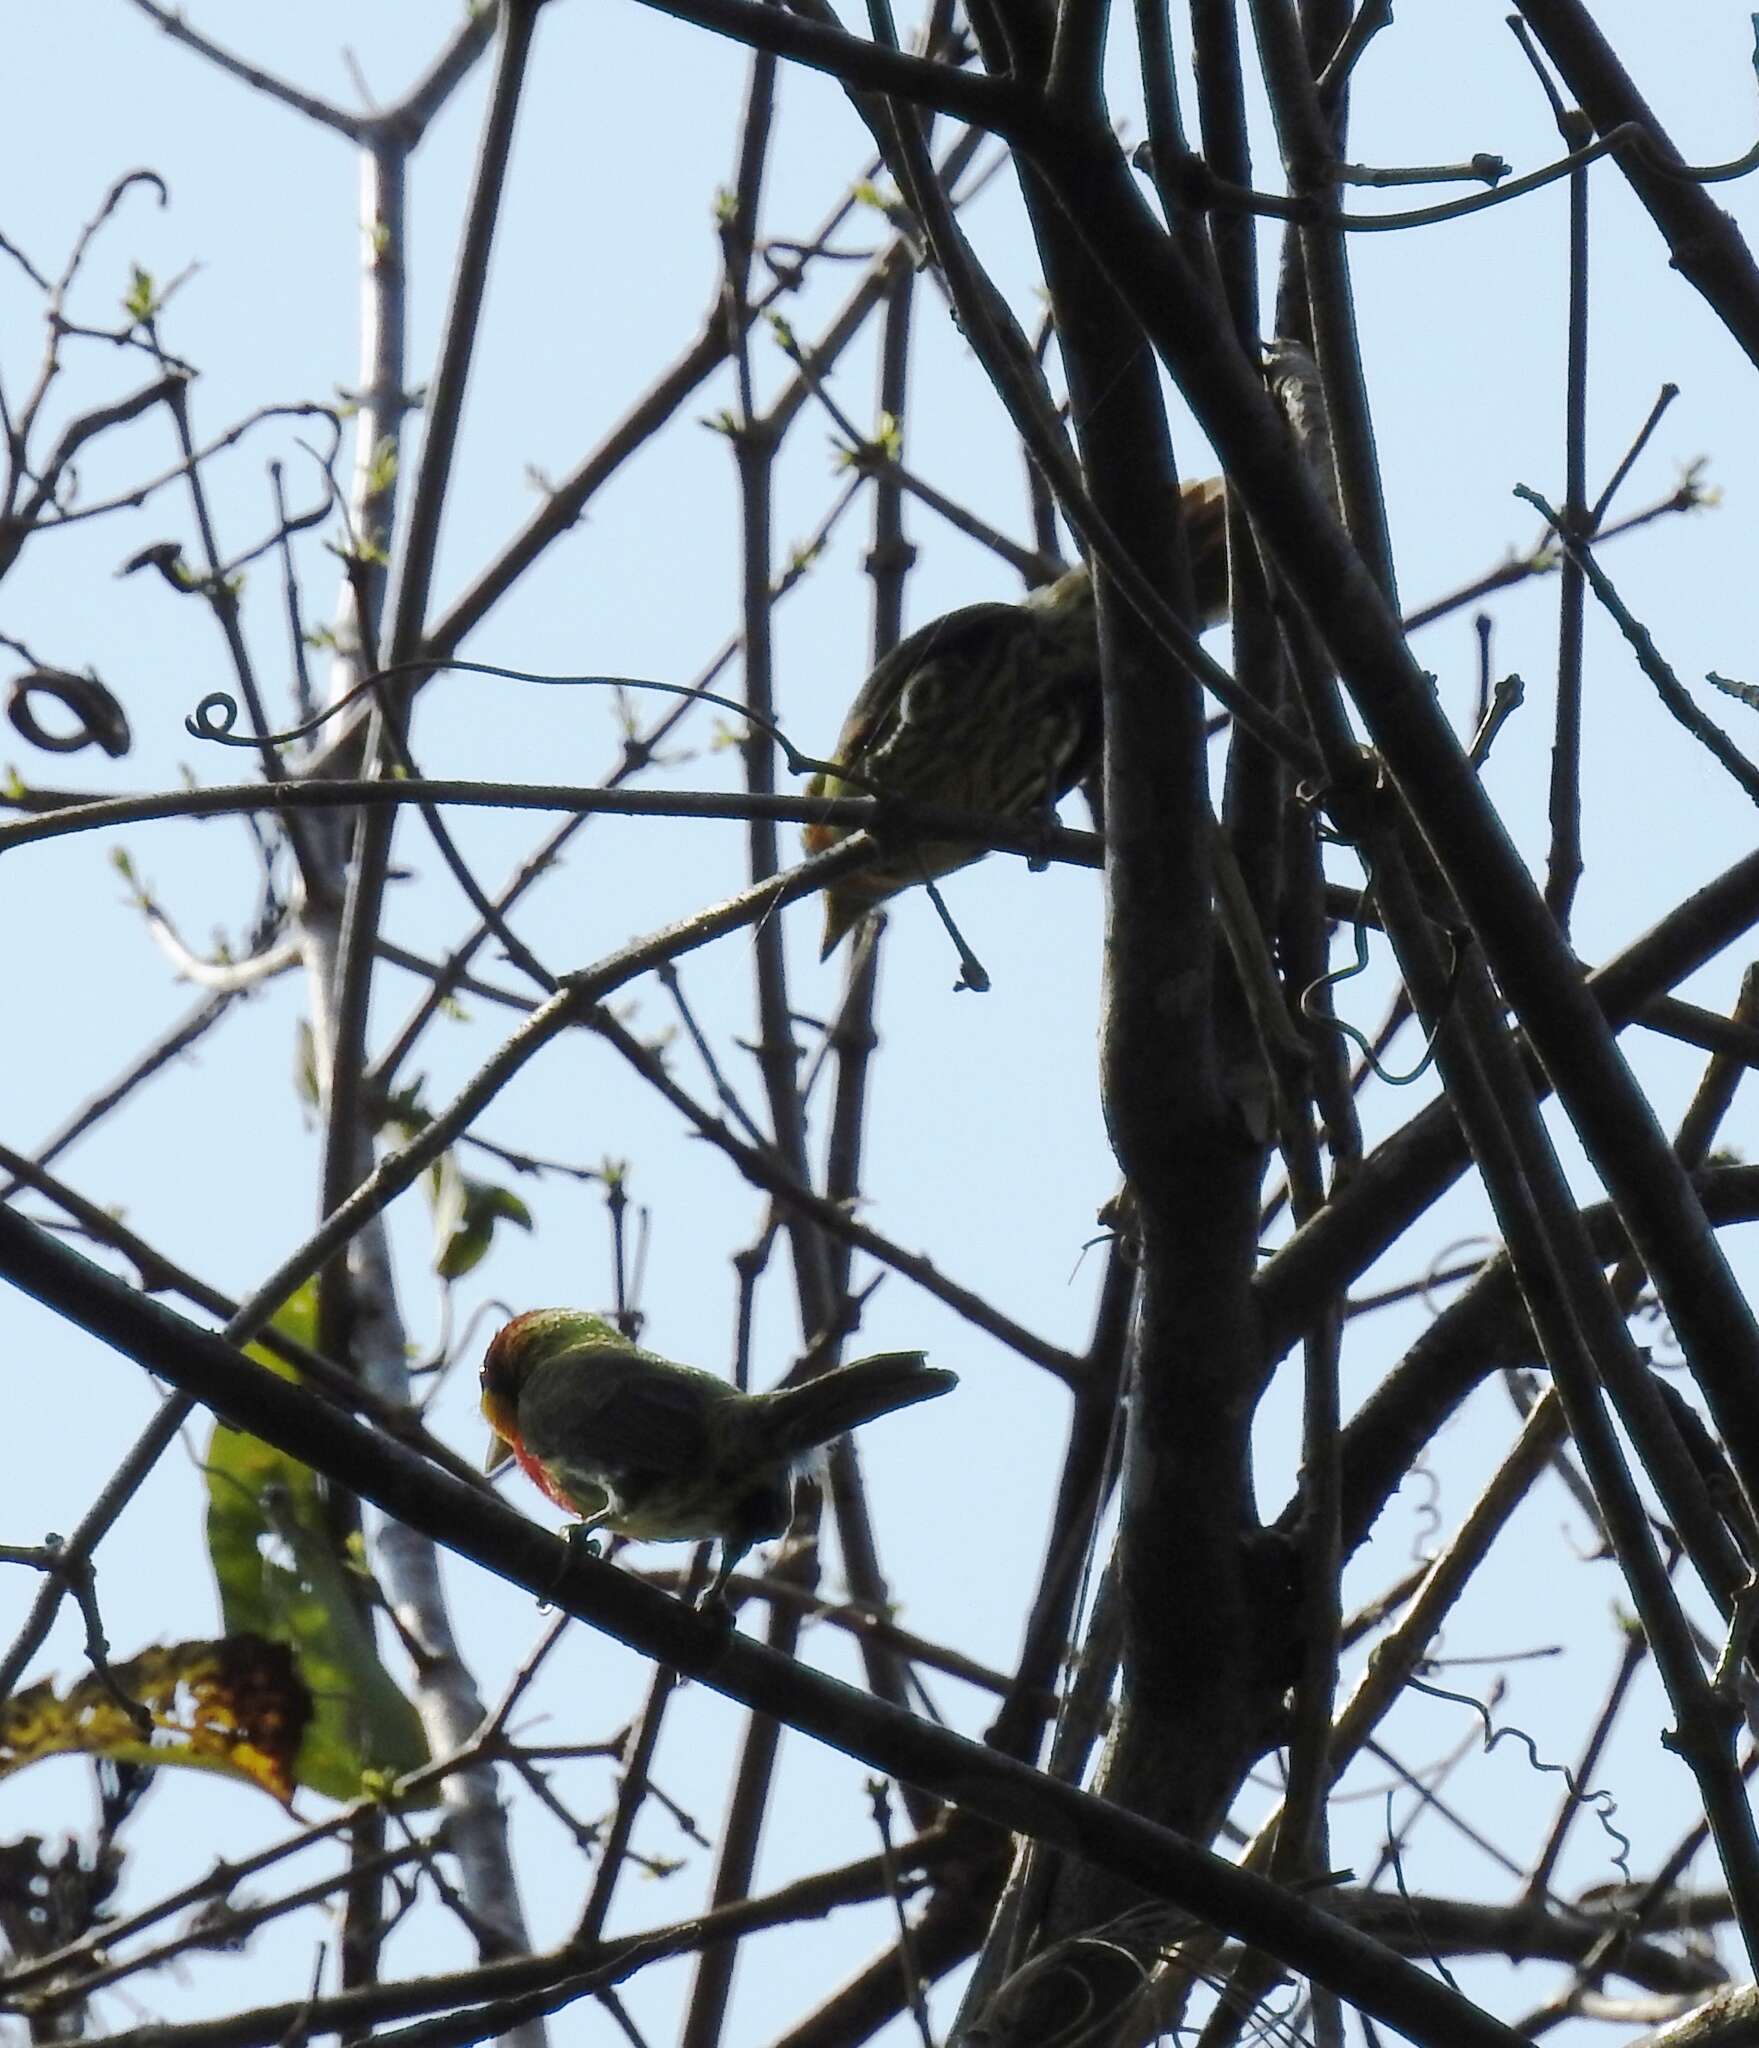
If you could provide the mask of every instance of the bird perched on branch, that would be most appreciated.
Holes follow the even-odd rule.
[[[838,773],[815,775],[806,793],[832,798],[875,793],[1024,820],[1042,820],[1095,763],[1101,729],[1097,615],[1089,570],[1081,565],[1020,603],[984,602],[953,611],[913,632],[877,664],[855,697],[832,755]],[[868,910],[904,888],[942,876],[982,856],[968,841],[917,841],[827,888],[823,958]],[[1227,612],[1225,487],[1219,478],[1184,486],[1182,504],[1200,629],[1219,622]],[[850,834],[847,826],[811,823],[802,832],[808,853],[822,852]]]
[[[796,1472],[814,1451],[844,1433],[897,1409],[946,1393],[958,1382],[952,1372],[927,1366],[921,1351],[885,1353],[853,1362],[791,1387],[758,1394],[744,1394],[710,1373],[674,1363],[632,1344],[604,1319],[585,1311],[549,1308],[516,1316],[488,1345],[481,1372],[482,1409],[494,1433],[485,1466],[492,1473],[514,1458],[551,1500],[582,1517],[581,1532],[601,1528],[644,1541],[719,1539],[720,1563],[703,1604],[720,1606],[729,1574],[754,1543],[783,1535],[792,1519]]]

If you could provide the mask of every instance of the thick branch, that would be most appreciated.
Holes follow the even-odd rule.
[[[1403,2033],[1464,2048],[1518,2048],[1518,2036],[1465,1998],[1301,1900],[1242,1872],[1186,1839],[782,1658],[657,1594],[607,1563],[581,1557],[539,1527],[313,1402],[297,1388],[241,1359],[229,1344],[143,1299],[15,1214],[0,1213],[0,1272],[58,1313],[249,1432],[262,1437],[463,1556],[721,1692],[1009,1828],[1049,1840],[1267,1950]]]

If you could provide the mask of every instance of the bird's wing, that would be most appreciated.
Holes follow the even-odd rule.
[[[578,1469],[600,1462],[606,1467],[666,1473],[701,1469],[711,1453],[707,1414],[732,1391],[712,1376],[673,1366],[664,1377],[636,1367],[635,1361],[605,1356],[586,1362],[554,1361],[535,1368],[521,1393],[518,1415],[528,1448],[540,1459],[565,1460]]]
[[[924,625],[904,639],[876,665],[856,695],[838,739],[834,757],[839,764],[859,767],[882,782],[885,751],[905,721],[931,715],[930,704],[968,675],[971,658],[984,652],[998,628],[1021,618],[1021,606],[999,602],[985,602],[958,609]],[[840,787],[825,793],[843,794]]]

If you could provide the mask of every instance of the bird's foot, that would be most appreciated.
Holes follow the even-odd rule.
[[[547,1593],[539,1602],[540,1611],[547,1611],[553,1606],[577,1559],[599,1560],[603,1554],[603,1548],[595,1531],[587,1523],[572,1523],[562,1531],[565,1548],[563,1559]]]
[[[705,1590],[696,1603],[696,1612],[725,1634],[731,1634],[735,1626],[735,1613],[724,1587],[715,1586]]]
[[[1036,843],[1027,856],[1027,868],[1030,873],[1044,873],[1051,865],[1051,834],[1060,824],[1056,806],[1056,800],[1053,796],[1045,803],[1035,806],[1029,822],[1036,836]]]
[[[747,1544],[724,1541],[716,1569],[694,1603],[697,1612],[714,1625],[723,1638],[730,1637],[734,1629],[734,1607],[728,1596],[728,1586],[733,1571],[747,1549]]]

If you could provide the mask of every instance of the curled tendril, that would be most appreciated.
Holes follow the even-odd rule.
[[[7,693],[6,715],[20,736],[45,751],[66,754],[95,744],[114,759],[126,755],[131,746],[130,726],[120,701],[95,676],[37,667],[14,678]],[[53,698],[78,721],[71,732],[56,732],[44,727],[37,718],[31,700],[33,693]]]
[[[1441,1531],[1441,1518],[1439,1507],[1441,1492],[1440,1482],[1427,1462],[1418,1462],[1412,1466],[1406,1477],[1420,1479],[1426,1488],[1425,1498],[1412,1509],[1417,1524],[1409,1556],[1412,1563],[1426,1566],[1432,1562],[1436,1543]]]
[[[1493,1750],[1502,1739],[1512,1737],[1526,1749],[1533,1770],[1563,1776],[1571,1801],[1590,1809],[1609,1840],[1614,1844],[1613,1864],[1627,1885],[1634,1882],[1628,1859],[1632,1841],[1614,1825],[1611,1816],[1619,1810],[1615,1796],[1606,1788],[1583,1792],[1569,1766],[1543,1759],[1532,1736],[1518,1724],[1508,1723],[1498,1728],[1483,1703],[1471,1695],[1449,1690],[1413,1677],[1406,1681],[1413,1690],[1465,1707],[1478,1716],[1483,1726],[1485,1753]]]
[[[230,693],[215,690],[204,697],[185,721],[185,729],[193,738],[238,747],[287,746],[312,735],[362,697],[399,677],[449,671],[553,687],[594,687],[648,691],[714,705],[764,733],[782,750],[790,774],[834,776],[838,781],[874,793],[872,785],[859,772],[842,763],[820,760],[799,750],[775,722],[734,699],[703,688],[647,678],[593,674],[559,674],[516,669],[495,664],[429,656],[387,666],[371,673],[312,717],[295,727],[258,736],[236,732],[240,707]]]
[[[1299,1007],[1304,1018],[1338,1032],[1359,1050],[1376,1077],[1390,1087],[1410,1086],[1422,1077],[1433,1063],[1439,1025],[1427,1035],[1422,1056],[1409,1072],[1397,1075],[1383,1065],[1368,1037],[1344,1018],[1315,1007],[1319,991],[1339,985],[1366,972],[1369,964],[1366,926],[1360,918],[1352,921],[1355,954],[1351,965],[1316,977],[1302,992]],[[1455,946],[1447,996],[1450,1001],[1459,968],[1459,951]]]
[[[226,691],[213,691],[202,699],[193,713],[185,718],[185,730],[193,737],[211,741],[218,744],[249,745],[254,743],[245,737],[233,738],[233,732],[239,713],[238,702]]]
[[[1351,919],[1354,942],[1353,964],[1315,977],[1302,991],[1298,1007],[1303,1018],[1335,1031],[1359,1049],[1372,1073],[1389,1087],[1409,1086],[1421,1078],[1433,1062],[1441,1018],[1427,1036],[1420,1061],[1405,1075],[1395,1075],[1383,1065],[1369,1039],[1349,1021],[1317,1007],[1318,993],[1364,974],[1368,967],[1367,927],[1362,917]],[[1463,961],[1460,944],[1450,932],[1450,969],[1442,1006],[1442,1016],[1453,999]],[[1304,782],[1296,790],[1296,801],[1312,809],[1324,801],[1329,786],[1323,781]],[[1320,823],[1317,833],[1322,843],[1355,845],[1343,835]],[[1375,893],[1374,863],[1362,854],[1367,876],[1360,900],[1365,901]]]
[[[1439,1317],[1443,1309],[1436,1297],[1436,1291],[1449,1277],[1449,1269],[1465,1255],[1483,1246],[1484,1255],[1476,1268],[1480,1273],[1499,1248],[1498,1241],[1481,1234],[1474,1234],[1454,1240],[1436,1253],[1425,1270],[1420,1283],[1420,1298],[1432,1317]]]

